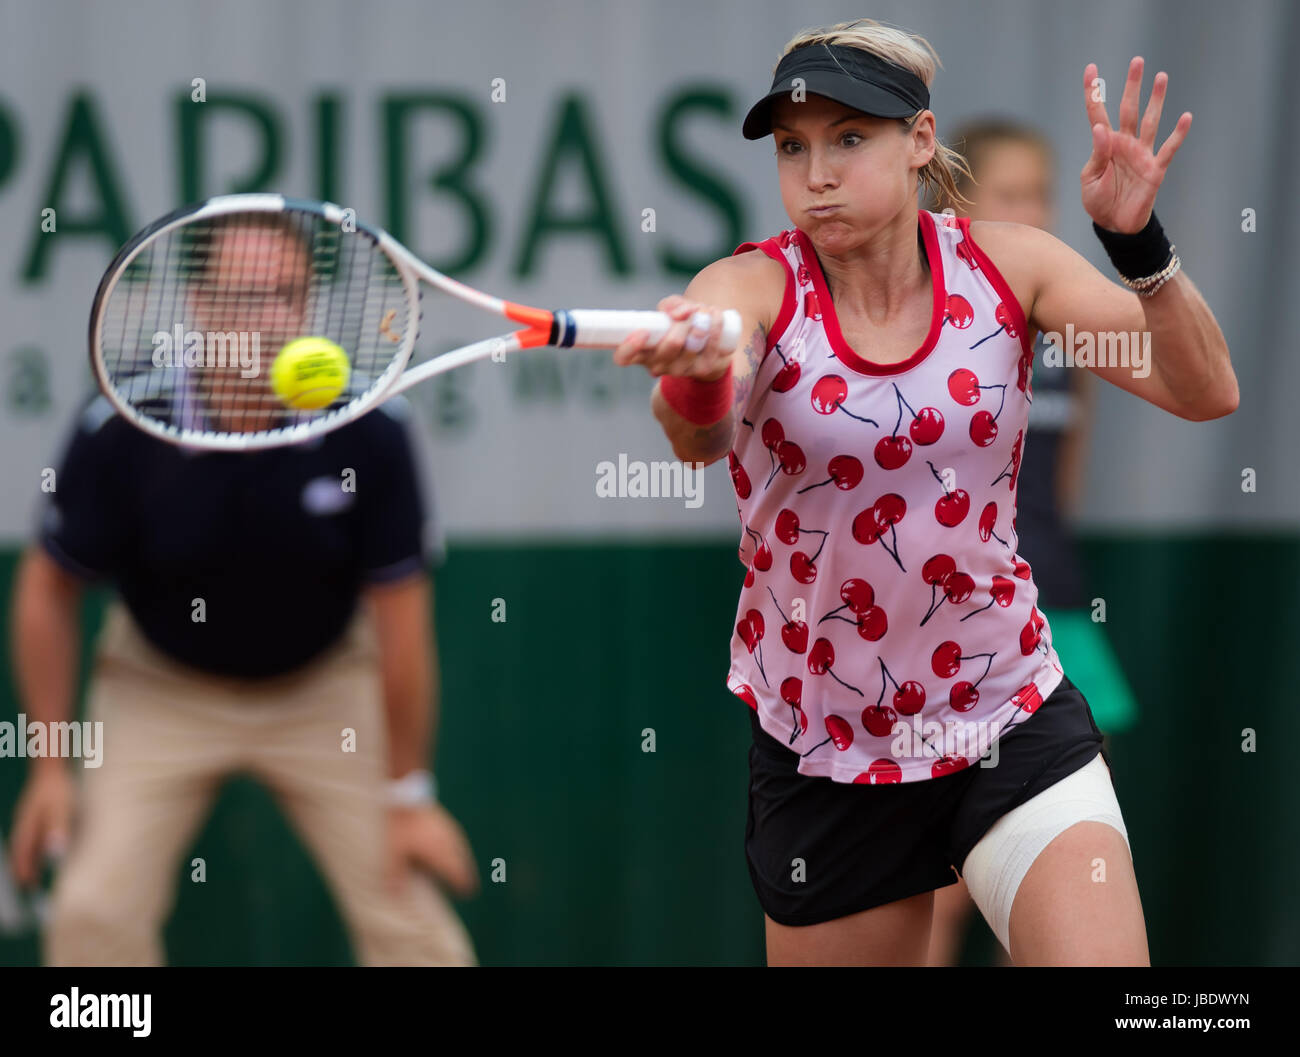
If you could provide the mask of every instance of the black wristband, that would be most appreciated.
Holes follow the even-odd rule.
[[[1172,247],[1153,211],[1146,225],[1140,232],[1130,234],[1113,232],[1102,228],[1094,221],[1092,226],[1118,273],[1128,280],[1139,280],[1159,273],[1171,261]]]

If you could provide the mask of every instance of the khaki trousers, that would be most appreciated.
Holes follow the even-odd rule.
[[[77,768],[83,783],[73,841],[57,876],[45,938],[45,961],[55,965],[162,965],[161,929],[173,905],[179,859],[191,846],[225,777],[237,772],[253,775],[268,787],[313,856],[348,927],[357,961],[367,965],[473,965],[476,957],[465,928],[444,895],[427,875],[411,873],[400,896],[384,888],[386,740],[376,645],[369,620],[359,613],[341,642],[303,672],[267,680],[239,681],[211,677],[175,663],[146,641],[120,602],[113,602],[97,645],[86,719],[103,722],[103,763],[99,768]],[[344,751],[344,728],[355,730],[355,751]]]

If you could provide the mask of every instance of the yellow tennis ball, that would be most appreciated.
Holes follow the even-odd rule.
[[[282,402],[295,409],[308,410],[324,408],[331,404],[347,386],[350,370],[348,358],[341,346],[326,338],[317,336],[296,339],[284,345],[274,360],[271,370],[271,387]]]

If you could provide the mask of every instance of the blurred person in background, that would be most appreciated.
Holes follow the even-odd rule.
[[[372,965],[473,965],[472,941],[436,880],[461,896],[477,888],[476,867],[463,829],[437,801],[429,765],[436,722],[438,669],[428,568],[440,548],[419,483],[410,407],[399,399],[335,432],[296,446],[248,453],[196,452],[172,446],[131,427],[99,396],[83,410],[61,463],[35,545],[27,550],[16,579],[12,643],[20,706],[32,722],[73,719],[83,590],[102,581],[117,589],[97,643],[88,693],[87,720],[103,722],[102,765],[84,770],[79,791],[65,759],[33,758],[15,813],[11,855],[20,884],[35,884],[45,857],[60,859],[44,942],[46,963],[62,965],[155,965],[164,962],[160,932],[173,904],[176,873],[226,777],[247,772],[268,786],[322,872],[348,928],[357,962]],[[303,235],[273,216],[214,225],[209,262],[189,305],[201,328],[233,329],[229,306],[242,301],[240,325],[259,329],[268,349],[299,335],[308,313],[308,283],[312,257]],[[266,376],[243,380],[228,372],[199,376],[200,410],[233,430],[266,428],[261,410],[237,419],[251,386],[267,384]]]
[[[1090,371],[1046,364],[1048,344],[1040,331],[1035,339],[1027,439],[1017,491],[1017,550],[1029,562],[1040,593],[1040,607],[1054,632],[1053,646],[1091,707],[1097,727],[1107,736],[1130,729],[1138,713],[1132,692],[1100,624],[1093,620],[1086,571],[1068,522],[1077,510],[1082,491],[1095,384]],[[956,185],[971,204],[953,211],[974,220],[1014,222],[1052,232],[1056,219],[1054,191],[1056,168],[1053,147],[1040,132],[1011,118],[973,118],[955,128],[950,141],[966,158],[975,182],[959,173]],[[935,914],[931,937],[930,965],[956,965],[974,908],[964,880],[935,892]],[[999,945],[998,963],[1009,966],[1009,958]]]

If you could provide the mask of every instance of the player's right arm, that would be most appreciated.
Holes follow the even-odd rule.
[[[713,262],[696,275],[683,294],[666,297],[657,307],[680,321],[652,348],[643,347],[644,331],[634,335],[615,351],[615,362],[624,365],[642,363],[655,377],[672,376],[707,382],[723,377],[729,364],[732,371],[732,400],[721,420],[703,425],[686,419],[670,405],[657,384],[652,395],[652,409],[671,444],[675,456],[682,461],[708,464],[723,458],[730,451],[751,396],[756,375],[766,350],[768,334],[781,306],[786,286],[785,267],[761,252],[753,251]],[[690,318],[701,309],[713,315],[713,326],[705,346],[696,353],[686,348]],[[722,309],[733,308],[742,315],[741,341],[731,350],[720,343]]]
[[[28,549],[17,574],[12,617],[12,652],[21,711],[32,721],[46,724],[70,721],[73,717],[74,696],[80,634],[80,608],[84,583],[55,562],[39,544]],[[26,887],[38,881],[42,860],[48,853],[57,856],[67,844],[73,805],[73,786],[66,760],[52,755],[30,758],[28,776],[15,811],[11,850],[15,879]]]

